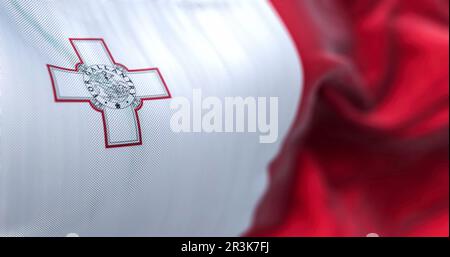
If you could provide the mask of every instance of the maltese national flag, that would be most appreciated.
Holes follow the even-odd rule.
[[[102,1],[2,0],[0,6],[0,236],[309,236],[448,236],[449,218],[449,136],[448,127],[449,93],[449,1],[419,0],[272,0],[234,0]]]

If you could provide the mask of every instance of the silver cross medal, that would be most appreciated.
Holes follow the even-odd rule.
[[[158,68],[136,69],[132,70],[127,68],[122,64],[116,63],[111,53],[103,39],[87,38],[80,38],[76,39],[69,39],[80,61],[74,69],[70,69],[47,64],[53,88],[55,102],[87,102],[97,111],[102,114],[106,148],[138,145],[142,144],[142,137],[138,111],[142,106],[144,100],[151,100],[166,99],[171,97],[170,93]]]

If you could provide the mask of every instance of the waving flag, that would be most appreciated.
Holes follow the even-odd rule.
[[[232,236],[364,236],[371,234],[386,236],[448,236],[448,90],[448,1],[416,0],[349,1],[285,0],[262,1],[202,0],[137,1],[49,1],[5,0],[0,6],[0,236]]]

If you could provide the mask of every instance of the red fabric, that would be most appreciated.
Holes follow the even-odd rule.
[[[449,1],[439,0],[272,0],[273,5],[288,28],[301,56],[305,74],[305,84],[302,103],[296,120],[280,154],[271,166],[269,190],[258,207],[249,236],[365,236],[371,232],[384,236],[449,236],[449,133],[448,129],[449,107]]]

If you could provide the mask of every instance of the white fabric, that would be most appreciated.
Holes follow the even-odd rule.
[[[253,213],[267,186],[267,167],[279,150],[298,108],[303,77],[300,61],[286,29],[268,2],[260,0],[213,1],[197,0],[175,1],[112,0],[108,1],[36,0],[2,0],[0,4],[0,220],[0,235],[13,236],[64,236],[69,233],[87,236],[234,236],[245,231],[250,224]],[[170,99],[146,101],[138,112],[142,131],[142,145],[116,148],[105,148],[102,116],[87,103],[55,102],[47,64],[74,69],[78,59],[68,38],[104,38],[115,60],[131,69],[158,67],[173,97],[180,96],[192,98],[192,89],[200,88],[205,96],[225,97],[230,96],[279,97],[279,138],[275,144],[259,144],[257,133],[173,133],[170,128],[170,118],[174,111],[169,108]],[[67,91],[62,93],[71,95],[77,92]]]

